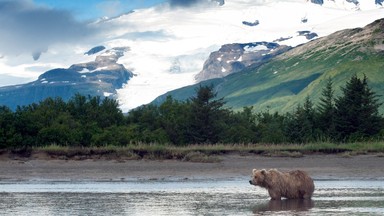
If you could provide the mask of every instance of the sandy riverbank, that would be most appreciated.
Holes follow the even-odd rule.
[[[28,181],[32,180],[63,181],[117,181],[140,180],[169,180],[202,179],[227,179],[246,178],[250,176],[252,168],[277,168],[281,170],[301,169],[306,171],[315,179],[384,179],[384,157],[379,157],[375,155],[363,155],[348,157],[343,157],[339,155],[307,155],[300,158],[278,157],[266,157],[255,155],[239,156],[241,155],[226,155],[220,156],[221,162],[213,163],[196,163],[171,160],[158,161],[150,160],[130,160],[126,161],[104,160],[44,160],[40,159],[24,160],[18,160],[4,159],[0,160],[0,181]]]

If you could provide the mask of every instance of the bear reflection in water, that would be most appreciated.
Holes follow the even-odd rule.
[[[258,213],[270,211],[297,211],[295,212],[302,211],[307,211],[314,207],[314,201],[309,199],[285,199],[281,200],[270,200],[266,203],[261,204],[254,207],[253,209],[253,213]]]

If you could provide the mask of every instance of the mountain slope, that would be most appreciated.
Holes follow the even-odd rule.
[[[185,99],[192,96],[198,85],[214,85],[219,97],[224,97],[228,107],[239,109],[245,106],[253,106],[258,110],[267,110],[285,112],[290,111],[300,103],[308,96],[314,101],[317,101],[328,78],[332,78],[336,94],[340,94],[340,88],[354,73],[361,77],[364,73],[368,78],[369,86],[380,95],[384,95],[384,19],[380,19],[362,28],[349,29],[336,32],[328,36],[317,39],[292,49],[276,57],[257,68],[250,68],[223,78],[205,81],[199,84],[172,91],[156,99],[155,102],[161,102],[166,95],[171,95],[176,99]]]

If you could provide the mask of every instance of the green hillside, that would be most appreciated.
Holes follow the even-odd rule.
[[[384,19],[380,19],[363,28],[349,29],[336,32],[328,36],[306,43],[278,56],[256,68],[250,68],[223,78],[210,80],[194,85],[172,91],[156,99],[157,103],[163,101],[167,95],[171,95],[178,100],[184,100],[195,94],[195,89],[200,85],[213,85],[219,97],[225,97],[226,106],[235,109],[240,109],[245,106],[254,106],[256,110],[266,110],[282,112],[289,112],[308,96],[316,103],[326,83],[328,78],[332,78],[336,95],[340,94],[340,88],[354,74],[361,78],[364,74],[368,77],[369,87],[379,95],[383,95],[379,98],[384,101]],[[384,114],[384,106],[380,111]]]

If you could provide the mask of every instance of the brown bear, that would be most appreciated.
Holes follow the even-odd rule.
[[[264,169],[262,170],[253,169],[252,179],[248,182],[253,185],[262,187],[267,189],[272,200],[279,200],[283,197],[290,199],[311,199],[312,195],[314,191],[314,184],[313,180],[306,172],[299,170],[292,171],[288,172],[281,172],[275,169],[268,170],[268,171]]]

